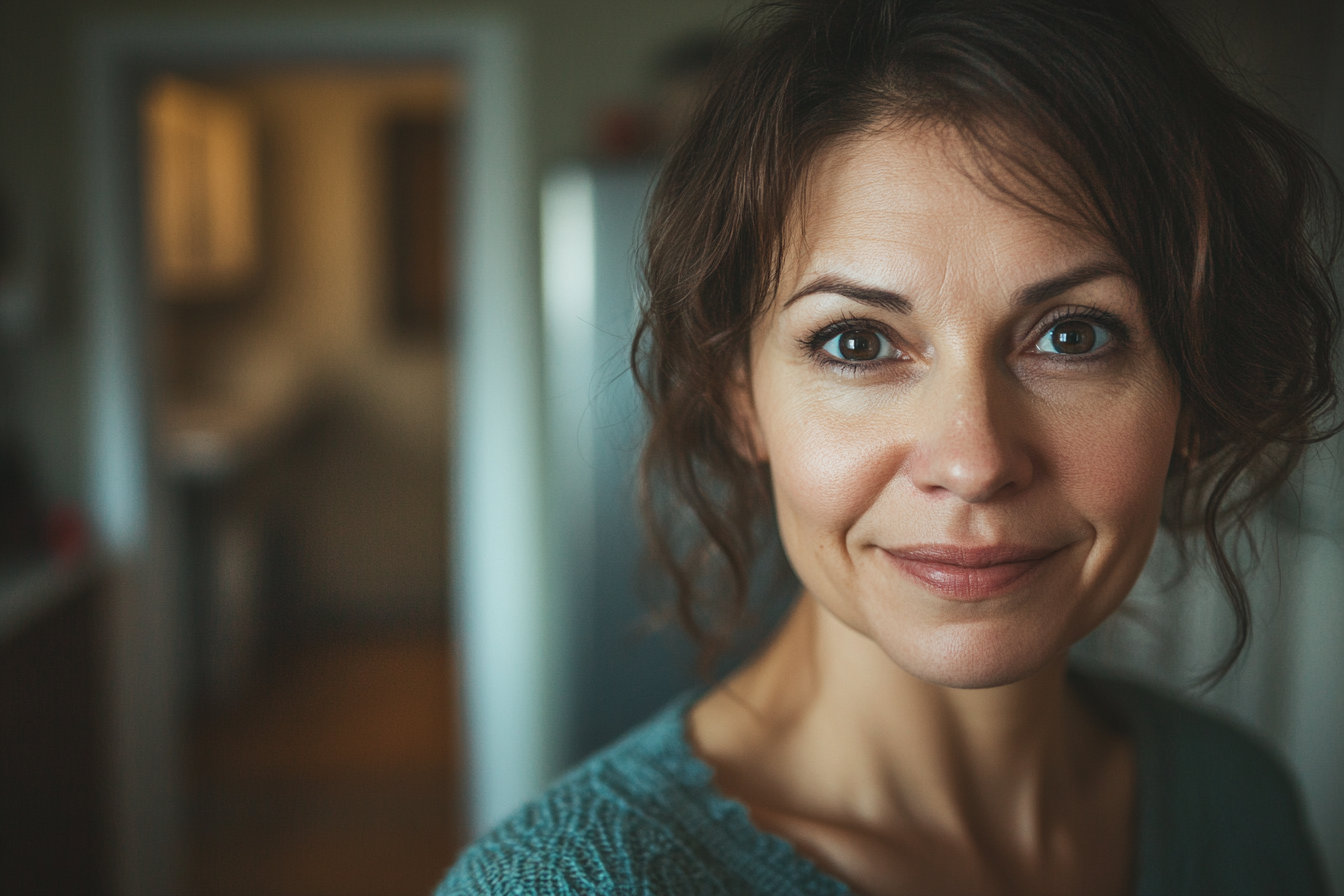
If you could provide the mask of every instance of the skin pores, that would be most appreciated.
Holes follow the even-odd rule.
[[[1044,667],[1108,615],[1130,590],[1152,547],[1179,414],[1179,389],[1149,330],[1140,296],[1111,248],[1075,229],[993,195],[957,164],[961,143],[942,129],[891,127],[837,145],[819,157],[798,208],[776,299],[753,333],[750,380],[742,411],[758,460],[769,462],[782,541],[801,582],[825,611],[877,644],[902,669],[927,682],[957,687],[987,687],[1017,681]]]

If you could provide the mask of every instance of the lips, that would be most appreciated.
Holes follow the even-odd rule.
[[[997,545],[971,546],[940,544],[927,544],[884,550],[900,571],[947,599],[968,602],[984,600],[1004,594],[1021,584],[1060,549],[1053,547],[1042,548],[1016,545]]]

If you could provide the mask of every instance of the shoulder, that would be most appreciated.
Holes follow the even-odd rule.
[[[643,727],[583,763],[472,846],[458,860],[438,890],[437,896],[524,894],[542,896],[566,896],[570,894],[614,894],[713,893],[726,892],[706,864],[700,844],[705,832],[695,830],[696,804],[703,786],[681,760],[678,747],[683,743],[677,702]]]
[[[1098,682],[1099,689],[1117,704],[1134,730],[1139,766],[1141,853],[1161,879],[1163,892],[1275,893],[1325,893],[1325,883],[1305,820],[1295,780],[1273,749],[1247,729],[1210,711],[1132,683]]]
[[[1150,775],[1178,789],[1173,792],[1187,798],[1200,797],[1199,808],[1210,809],[1253,803],[1262,810],[1274,809],[1276,813],[1297,811],[1296,784],[1275,751],[1247,728],[1212,711],[1134,683],[1106,682],[1102,687],[1121,702],[1140,742],[1140,749],[1149,748],[1142,764]]]

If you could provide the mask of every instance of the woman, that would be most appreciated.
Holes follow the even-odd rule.
[[[712,652],[743,617],[760,520],[772,516],[802,593],[770,645],[715,688],[686,698],[570,775],[462,856],[441,893],[1321,893],[1325,889],[1290,781],[1267,752],[1236,730],[1142,689],[1069,672],[1067,649],[1120,605],[1144,565],[1159,525],[1204,531],[1240,624],[1223,672],[1247,637],[1246,596],[1222,540],[1259,497],[1283,481],[1335,399],[1330,360],[1338,316],[1317,229],[1335,182],[1294,132],[1226,87],[1148,0],[799,0],[758,10],[747,48],[727,69],[660,179],[648,219],[647,302],[635,361],[653,418],[645,459],[648,493],[672,496],[654,533],[678,587],[682,619]],[[682,552],[687,509],[707,537]]]

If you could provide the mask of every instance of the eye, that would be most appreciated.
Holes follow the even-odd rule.
[[[1049,354],[1062,354],[1079,355],[1093,351],[1108,343],[1112,339],[1110,331],[1100,325],[1077,319],[1069,319],[1056,324],[1049,329],[1036,344],[1036,350]]]
[[[893,357],[897,354],[894,348],[885,337],[873,330],[861,328],[851,328],[838,333],[822,346],[823,351],[835,358],[848,361],[863,362],[887,359]]]

